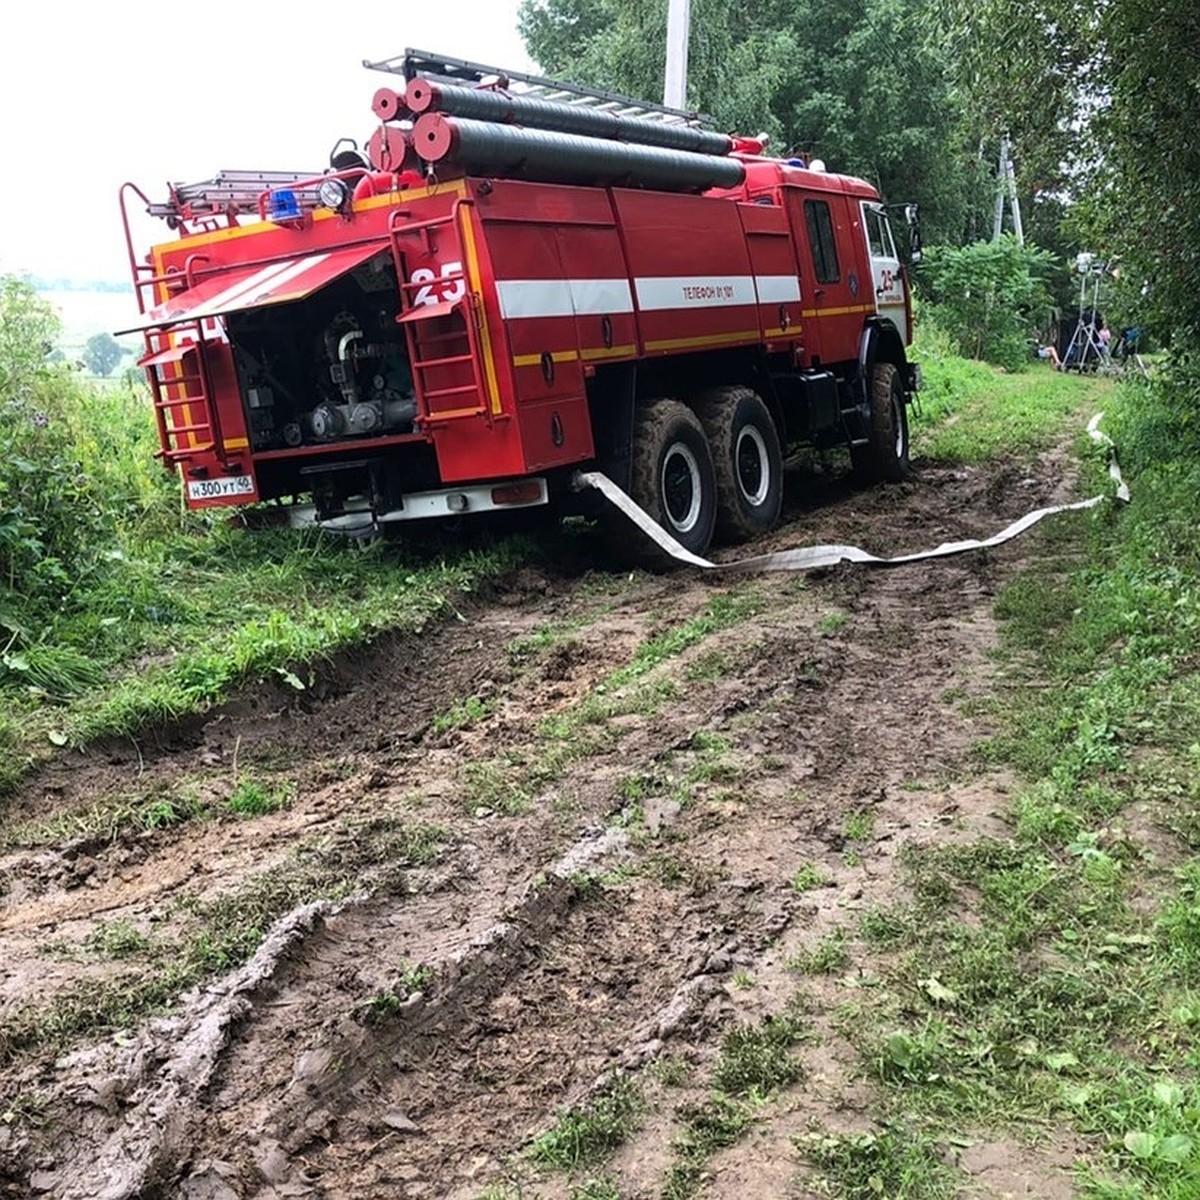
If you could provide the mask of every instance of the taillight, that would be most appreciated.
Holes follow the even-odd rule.
[[[540,480],[527,480],[494,487],[491,493],[493,503],[497,505],[529,504],[539,502],[542,496]]]

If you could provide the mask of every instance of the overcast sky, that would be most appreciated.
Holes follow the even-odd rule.
[[[116,195],[121,182],[132,179],[154,200],[165,197],[164,181],[198,182],[222,168],[320,171],[336,138],[349,135],[363,144],[375,125],[370,98],[388,77],[364,69],[360,62],[398,56],[407,46],[515,69],[533,69],[516,30],[517,0],[344,0],[318,4],[282,0],[184,5],[138,0],[31,0],[8,18],[0,49],[0,274],[27,271],[43,276],[118,282],[129,278]],[[154,220],[145,231],[148,238],[167,238],[166,226]]]

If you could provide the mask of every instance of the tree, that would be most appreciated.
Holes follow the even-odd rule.
[[[1037,5],[1013,5],[1007,0],[944,0],[944,23],[953,32],[962,85],[978,112],[1019,124],[1018,142],[1027,152],[1018,169],[1031,186],[1060,194],[1071,202],[1067,219],[1077,244],[1121,263],[1122,276],[1141,298],[1143,321],[1154,321],[1162,332],[1174,331],[1179,345],[1194,345],[1200,326],[1193,290],[1200,262],[1200,145],[1195,136],[1200,86],[1200,11],[1192,0],[1043,0]]]
[[[87,369],[93,374],[102,377],[108,377],[124,355],[124,350],[112,335],[105,331],[91,336],[86,343],[82,355],[82,360]]]
[[[1178,344],[1194,351],[1200,331],[1194,284],[1200,271],[1200,199],[1195,182],[1200,176],[1200,146],[1195,133],[1200,108],[1200,11],[1192,0],[1114,0],[1104,9],[1100,27],[1107,103],[1097,111],[1091,125],[1091,153],[1099,165],[1092,175],[1091,229],[1107,253],[1123,258],[1125,277],[1135,276],[1145,284],[1146,317],[1175,332]]]
[[[922,292],[929,298],[921,312],[951,335],[963,356],[989,361],[1014,371],[1029,363],[1032,332],[1044,319],[1052,298],[1044,280],[1052,264],[1048,253],[1019,245],[1014,237],[1006,234],[997,241],[982,241],[960,248],[943,246],[929,248],[921,268]]]
[[[886,200],[921,202],[929,238],[960,240],[968,232],[972,212],[991,197],[988,171],[963,124],[963,106],[937,38],[928,35],[932,0],[761,0],[750,6],[738,0],[693,0],[688,103],[713,115],[721,128],[749,134],[766,131],[778,151],[825,159],[831,169],[861,175],[878,185]],[[651,99],[661,94],[665,57],[666,3],[646,4],[638,0],[523,0],[519,25],[531,55],[550,73]]]
[[[59,321],[50,305],[39,297],[31,283],[14,275],[0,276],[0,403],[9,403],[26,398],[58,335]]]

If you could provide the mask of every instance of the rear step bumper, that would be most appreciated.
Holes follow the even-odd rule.
[[[548,484],[543,476],[522,478],[450,487],[403,495],[401,507],[375,514],[366,498],[348,501],[342,514],[319,521],[313,505],[297,506],[289,509],[289,523],[294,527],[317,525],[333,530],[360,531],[367,527],[405,521],[432,519],[543,506],[549,502]]]

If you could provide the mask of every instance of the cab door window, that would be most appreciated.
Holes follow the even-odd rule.
[[[841,280],[834,229],[829,203],[818,200],[805,200],[804,206],[807,229],[814,260],[815,278],[820,283],[835,283]]]
[[[868,245],[874,282],[875,305],[878,312],[893,321],[907,341],[909,317],[904,288],[903,277],[886,213],[880,205],[864,201],[861,207],[864,231]]]
[[[883,225],[880,212],[873,208],[866,208],[864,214],[867,237],[871,255],[875,258],[889,257],[888,248],[885,242]]]
[[[897,257],[889,222],[886,213],[880,209],[872,207],[864,207],[864,217],[870,253],[873,258],[886,258],[891,259]]]

